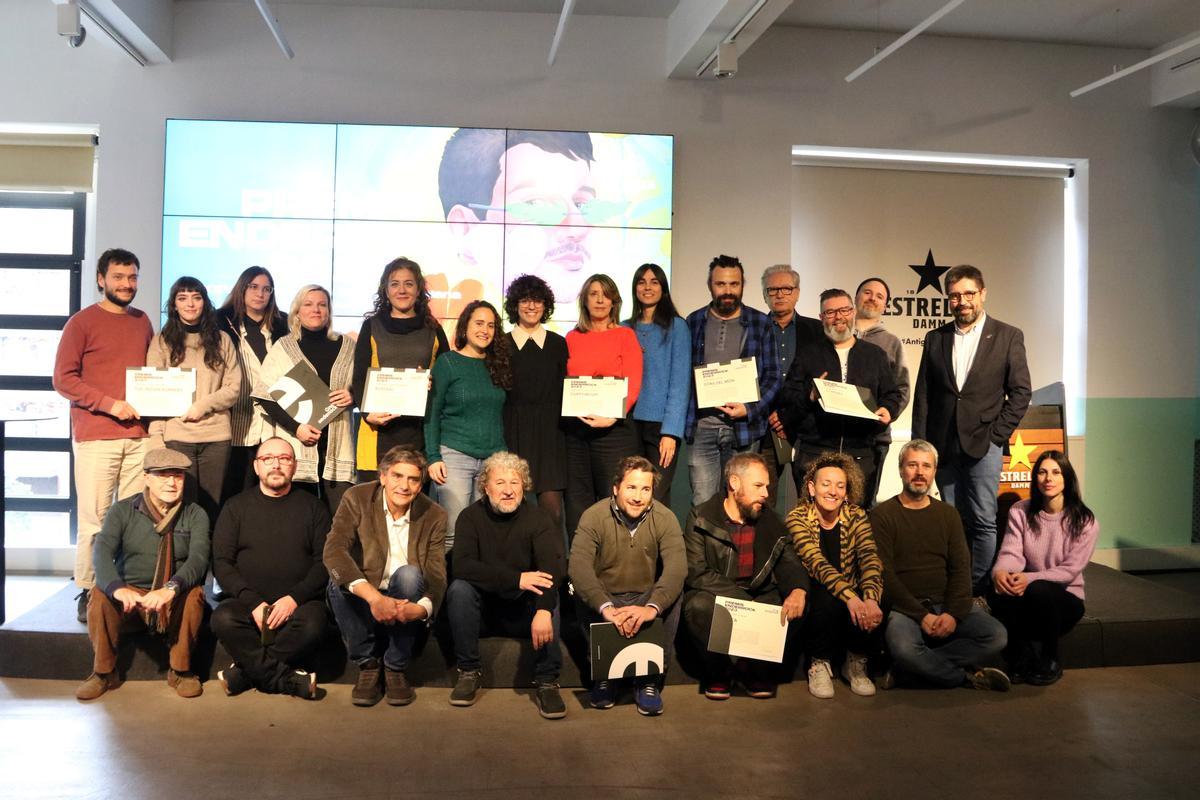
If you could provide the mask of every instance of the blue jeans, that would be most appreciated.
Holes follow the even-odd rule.
[[[990,571],[997,552],[997,498],[1002,459],[1001,445],[992,443],[984,457],[977,459],[961,454],[947,456],[944,462],[939,464],[936,477],[943,501],[956,507],[962,517],[972,559],[972,576],[973,594],[984,595],[990,583]]]
[[[689,473],[692,490],[692,505],[697,506],[707,501],[720,490],[723,471],[726,464],[735,453],[758,451],[758,441],[742,447],[737,446],[735,430],[729,425],[710,426],[697,424],[693,440],[688,449],[688,459]]]
[[[384,625],[375,620],[367,602],[331,581],[328,587],[328,599],[350,659],[360,666],[368,660],[379,657],[379,651],[383,648],[383,663],[388,670],[403,671],[407,667],[416,637],[425,625],[425,621]],[[390,578],[387,588],[382,592],[388,597],[416,602],[424,595],[425,581],[420,569],[410,564],[397,569]]]
[[[435,483],[434,498],[447,512],[448,522],[444,548],[448,552],[453,548],[455,524],[460,513],[480,496],[477,490],[477,477],[482,472],[483,459],[477,459],[442,444],[440,450],[447,473],[446,483],[439,485]]]
[[[990,615],[973,606],[967,616],[958,623],[954,633],[943,639],[931,639],[925,636],[918,622],[896,611],[889,612],[885,634],[886,644],[897,666],[905,672],[942,687],[950,688],[962,685],[967,679],[966,668],[975,667],[998,656],[1008,641],[1004,625]],[[940,613],[945,609],[936,605],[934,613]]]
[[[481,669],[479,642],[481,635],[496,635],[517,638],[530,638],[530,626],[537,608],[529,595],[510,600],[481,590],[468,581],[457,579],[450,584],[446,594],[446,612],[451,629],[458,668],[465,671]],[[551,613],[554,640],[535,652],[535,679],[542,682],[556,682],[562,667],[559,610],[557,604]]]

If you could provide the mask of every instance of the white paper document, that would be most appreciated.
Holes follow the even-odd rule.
[[[872,407],[877,407],[869,390],[855,385],[816,378],[814,382],[818,391],[820,405],[826,412],[867,419],[878,419]]]
[[[783,661],[788,625],[782,619],[781,606],[767,604],[727,597],[717,596],[708,645],[708,651],[778,663]]]
[[[697,408],[710,408],[732,403],[755,403],[760,399],[756,359],[751,357],[724,362],[715,362],[694,368],[697,403]]]
[[[403,416],[423,417],[426,411],[429,385],[429,370],[417,368],[399,369],[384,367],[369,369],[366,381],[364,402],[360,410],[364,413],[385,413]]]
[[[142,367],[126,369],[125,399],[141,417],[163,417],[170,418],[183,416],[195,400],[196,386],[195,370],[191,368],[173,367],[168,368]]]
[[[592,416],[614,418],[625,418],[625,405],[628,389],[628,382],[627,378],[603,377],[569,377],[564,379],[563,395],[561,413],[563,417],[573,417]]]

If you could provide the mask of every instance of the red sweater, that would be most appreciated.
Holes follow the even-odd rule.
[[[626,414],[630,413],[638,398],[642,378],[643,364],[642,350],[635,333],[630,327],[621,326],[602,331],[582,332],[574,329],[566,334],[569,355],[567,366],[567,375],[573,377],[615,377],[628,379],[628,391],[626,401]]]
[[[53,384],[56,391],[71,402],[72,431],[75,442],[147,437],[146,420],[121,421],[109,415],[115,403],[125,398],[125,368],[144,366],[147,349],[154,334],[146,313],[131,307],[124,313],[113,313],[95,304],[73,315],[67,322],[58,348],[53,375]]]

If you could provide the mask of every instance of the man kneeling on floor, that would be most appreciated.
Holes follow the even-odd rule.
[[[168,683],[181,697],[196,697],[202,693],[201,683],[191,669],[191,656],[203,621],[204,607],[203,583],[208,567],[210,547],[208,517],[197,504],[183,502],[184,481],[191,462],[186,456],[164,447],[149,451],[143,461],[145,491],[113,504],[92,547],[96,584],[90,591],[87,609],[88,632],[94,651],[94,672],[75,692],[79,700],[90,700],[119,685],[116,663],[120,633],[144,628],[153,634],[165,635],[170,645]]]
[[[214,611],[210,625],[235,662],[217,673],[225,692],[232,696],[253,688],[265,693],[282,693],[306,699],[316,699],[317,674],[298,668],[321,642],[329,619],[323,595],[329,578],[321,558],[331,519],[325,504],[309,492],[292,491],[296,465],[293,447],[281,438],[270,438],[258,446],[253,465],[260,482],[227,501],[218,518],[213,536],[213,569],[216,580],[229,597]]]
[[[894,687],[897,673],[947,688],[960,686],[1007,691],[1011,685],[1006,673],[996,668],[979,666],[997,657],[1006,643],[1006,630],[1000,622],[971,602],[971,561],[960,516],[954,507],[928,496],[937,468],[937,452],[931,443],[917,439],[904,444],[899,455],[899,467],[903,488],[900,494],[874,508],[869,515],[884,569],[884,603],[890,608],[884,637],[895,664],[878,682],[882,689]]]
[[[485,460],[478,481],[482,498],[462,511],[455,526],[454,579],[446,593],[446,605],[457,659],[458,679],[450,698],[451,705],[468,706],[474,703],[481,683],[480,634],[530,637],[535,651],[535,697],[541,716],[553,720],[567,715],[557,682],[562,663],[559,635],[559,591],[565,571],[563,536],[548,513],[535,504],[523,502],[525,492],[533,489],[528,463],[517,455],[501,451]]]
[[[723,479],[724,490],[691,511],[684,527],[688,574],[682,612],[686,629],[701,651],[706,651],[717,597],[727,597],[781,606],[781,623],[802,617],[810,578],[792,545],[791,536],[768,503],[769,473],[764,458],[756,453],[734,454],[725,467]],[[750,696],[761,699],[773,697],[777,691],[770,663],[751,659],[738,659],[738,677]],[[729,657],[719,653],[707,652],[705,696],[716,701],[730,698],[733,670]]]
[[[445,537],[448,517],[444,509],[421,492],[427,463],[423,454],[399,445],[388,451],[378,463],[379,479],[347,489],[335,516],[324,548],[324,562],[331,578],[328,590],[329,601],[350,657],[359,667],[359,676],[351,695],[354,705],[372,706],[385,696],[390,705],[408,705],[416,696],[404,675],[418,634],[431,621],[446,589]]]
[[[678,520],[670,509],[653,501],[653,492],[660,475],[648,460],[637,455],[622,459],[613,480],[613,496],[594,504],[583,513],[572,543],[568,571],[579,602],[579,617],[586,636],[592,623],[611,622],[628,638],[655,619],[662,616],[665,639],[665,665],[670,662],[679,618],[679,597],[688,568]],[[635,703],[640,714],[651,716],[663,713],[659,675],[635,678]],[[594,708],[605,709],[615,705],[615,691],[609,679],[598,679],[592,684],[591,703]]]

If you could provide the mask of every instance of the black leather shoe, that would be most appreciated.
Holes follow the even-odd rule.
[[[1040,661],[1026,677],[1027,682],[1031,685],[1038,686],[1048,686],[1058,681],[1063,676],[1063,670],[1060,663],[1053,659]]]
[[[84,624],[87,624],[87,611],[89,595],[89,590],[84,589],[76,596],[77,612],[77,621]]]

